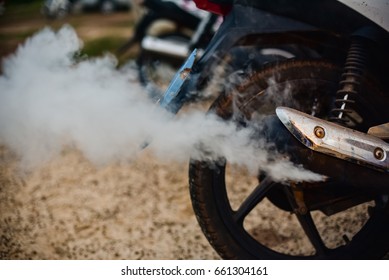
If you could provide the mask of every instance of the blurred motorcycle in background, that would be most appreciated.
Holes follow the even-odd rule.
[[[122,57],[135,46],[140,47],[135,61],[131,60],[126,64],[134,64],[138,79],[153,99],[159,99],[177,70],[187,56],[189,52],[196,48],[200,54],[216,31],[221,22],[221,17],[212,13],[198,9],[193,1],[189,0],[139,0],[135,1],[125,0],[45,0],[42,9],[42,13],[49,18],[62,18],[71,13],[79,11],[99,10],[105,13],[118,9],[131,9],[135,19],[137,20],[133,36],[116,51],[117,57]]]
[[[389,250],[389,123],[389,1],[313,0],[208,0],[194,0],[198,7],[224,16],[223,22],[198,61],[194,62],[194,52],[176,74],[159,104],[172,113],[177,113],[181,107],[204,93],[210,83],[219,80],[219,87],[212,89],[215,100],[209,110],[227,122],[233,122],[238,129],[251,128],[253,141],[266,139],[272,146],[271,150],[307,169],[326,176],[326,180],[317,182],[278,180],[262,169],[252,178],[248,175],[244,182],[234,182],[234,167],[224,159],[205,161],[191,159],[189,171],[190,194],[196,217],[207,239],[223,259],[381,259]],[[292,249],[284,244],[290,239],[300,243]],[[281,168],[280,173],[290,172]]]
[[[136,45],[140,46],[139,53],[136,59],[136,67],[140,83],[146,87],[147,91],[153,99],[159,99],[177,70],[191,51],[195,48],[200,51],[204,49],[219,25],[221,19],[218,15],[197,9],[193,1],[189,0],[146,0],[139,2],[145,11],[135,26],[134,35],[124,44],[118,49],[117,53],[118,57]]]

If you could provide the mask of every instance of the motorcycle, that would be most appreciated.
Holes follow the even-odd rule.
[[[190,197],[199,225],[211,245],[223,259],[376,259],[384,257],[389,250],[389,143],[389,82],[387,78],[389,61],[389,1],[307,0],[288,1],[278,0],[194,0],[199,8],[223,15],[223,22],[198,61],[196,63],[193,52],[176,74],[159,104],[168,111],[176,113],[186,104],[197,99],[210,83],[220,78],[220,85],[214,93],[215,99],[209,110],[224,121],[235,123],[237,128],[253,128],[253,139],[264,139],[273,144],[272,149],[307,169],[326,176],[324,181],[279,181],[262,169],[252,178],[247,178],[242,182],[233,182],[237,175],[244,178],[242,171],[235,172],[225,159],[210,162],[191,158],[189,169]],[[300,242],[292,249],[285,245],[289,239]],[[218,66],[226,71],[216,75]]]
[[[120,56],[137,44],[141,47],[136,60],[136,67],[140,83],[145,86],[150,96],[155,99],[160,98],[175,73],[187,56],[189,52],[195,48],[199,50],[204,48],[217,28],[219,16],[208,12],[199,10],[192,1],[184,0],[145,0],[140,4],[146,11],[141,17],[135,28],[134,35],[117,50],[117,55]]]

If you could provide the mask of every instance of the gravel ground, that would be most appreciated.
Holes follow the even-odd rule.
[[[187,183],[187,167],[176,163],[160,163],[145,152],[136,162],[98,167],[93,166],[76,151],[65,151],[62,155],[45,166],[28,174],[20,174],[17,170],[10,154],[3,148],[1,156],[0,183],[0,259],[218,259],[217,255],[209,245],[202,234],[193,214],[189,197]]]
[[[95,167],[77,151],[67,150],[47,164],[28,173],[21,173],[16,159],[6,148],[0,148],[0,259],[174,259],[220,259],[203,235],[193,213],[188,190],[187,165],[172,162],[164,163],[157,160],[146,151],[133,162]],[[277,211],[270,203],[266,203],[249,217],[246,226],[256,237],[266,244],[280,251],[291,251],[295,253],[306,253],[312,249],[302,232],[293,229],[296,223],[294,216],[282,211]],[[318,217],[321,222],[318,229],[329,237],[325,241],[330,247],[340,243],[338,231],[351,232],[364,221],[364,217],[358,216],[357,211],[333,217],[340,226],[331,227],[327,218]],[[254,186],[243,173],[232,172],[227,179],[229,185],[242,187],[232,199],[233,204],[242,199],[249,186]]]

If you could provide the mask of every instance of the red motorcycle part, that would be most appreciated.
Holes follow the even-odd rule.
[[[202,0],[193,0],[198,8],[204,10],[208,11],[212,13],[218,14],[223,16],[229,13],[232,7],[232,5],[219,3],[218,2],[217,0],[216,1]]]

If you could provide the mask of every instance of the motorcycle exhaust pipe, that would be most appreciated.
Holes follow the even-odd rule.
[[[389,193],[389,144],[376,137],[339,126],[335,124],[318,119],[293,109],[283,107],[279,107],[276,111],[277,115],[269,118],[266,122],[264,133],[267,140],[274,143],[280,153],[287,154],[292,161],[302,165],[307,169],[326,176],[331,180],[335,180],[341,184],[354,186],[361,189]]]
[[[183,60],[188,56],[189,51],[188,44],[184,42],[170,40],[168,39],[161,39],[156,37],[150,36],[146,36],[141,43],[141,47],[145,50],[149,52],[158,53],[162,55],[170,56],[179,58]]]
[[[280,107],[276,109],[277,115],[288,130],[302,143],[307,147],[313,150],[362,165],[367,167],[376,169],[383,172],[389,172],[389,144],[385,142],[381,139],[372,135],[363,133],[326,121],[314,117],[290,108]]]

